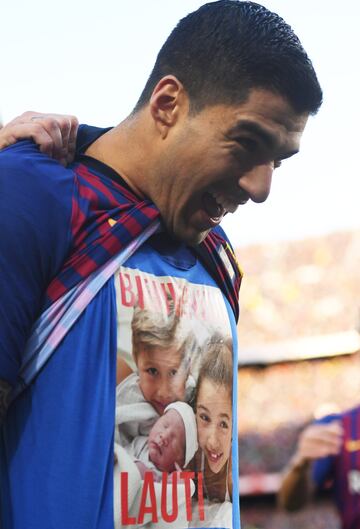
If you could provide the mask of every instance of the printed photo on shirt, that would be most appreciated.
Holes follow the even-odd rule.
[[[232,529],[231,468],[233,362],[231,332],[222,293],[215,287],[190,283],[184,279],[173,277],[159,277],[133,269],[121,268],[116,280],[118,327],[118,343],[114,472],[114,503],[115,527],[143,527],[183,529],[189,527],[220,527]]]

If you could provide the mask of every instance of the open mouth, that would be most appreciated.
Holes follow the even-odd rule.
[[[207,214],[212,220],[217,221],[221,220],[225,213],[225,210],[221,203],[217,201],[214,195],[208,192],[205,192],[202,198],[202,202],[204,209]]]
[[[232,213],[236,211],[238,204],[229,200],[226,196],[219,192],[204,192],[202,198],[202,203],[204,210],[209,217],[211,221],[215,223],[219,223],[227,212]]]
[[[207,452],[208,458],[209,461],[215,464],[219,462],[223,455],[223,453],[216,453],[208,450]]]

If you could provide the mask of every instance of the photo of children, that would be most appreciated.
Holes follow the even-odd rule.
[[[195,345],[195,340],[189,332],[185,333],[185,327],[180,321],[172,304],[169,309],[169,314],[159,313],[149,309],[142,309],[135,307],[131,324],[132,336],[132,353],[136,368],[136,372],[132,372],[130,368],[124,367],[124,360],[118,359],[122,364],[116,392],[117,407],[116,412],[116,438],[123,447],[139,435],[149,435],[150,430],[157,418],[163,414],[165,409],[170,403],[178,401],[190,401],[195,388],[195,381],[190,372],[190,355]],[[124,379],[122,373],[126,373]]]
[[[217,527],[232,528],[231,479],[232,399],[232,359],[230,330],[219,333],[219,310],[211,309],[216,316],[201,322],[191,317],[191,297],[186,284],[186,295],[171,296],[164,289],[164,301],[156,306],[146,302],[136,303],[131,308],[131,350],[119,354],[117,374],[116,404],[114,487],[115,527],[134,527],[183,529],[189,527]],[[119,498],[127,497],[128,501],[119,505]]]

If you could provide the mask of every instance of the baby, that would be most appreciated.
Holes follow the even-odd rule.
[[[161,477],[161,472],[165,472],[169,473],[183,468],[187,466],[194,456],[198,448],[196,420],[195,415],[190,405],[184,402],[179,401],[170,404],[166,407],[164,413],[155,423],[150,431],[149,436],[138,436],[131,443],[125,447],[126,451],[133,457],[143,478],[146,471],[152,471],[158,479]]]

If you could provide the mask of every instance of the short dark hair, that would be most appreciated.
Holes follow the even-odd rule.
[[[286,97],[296,112],[315,114],[322,103],[322,91],[312,64],[300,42],[290,26],[281,17],[255,2],[236,0],[219,0],[202,6],[179,21],[159,52],[153,69],[137,104],[134,110],[137,111],[147,104],[156,85],[161,78],[171,74],[177,77],[184,86],[190,98],[190,111],[194,113],[214,104],[238,104],[245,101],[251,88],[267,89]]]

